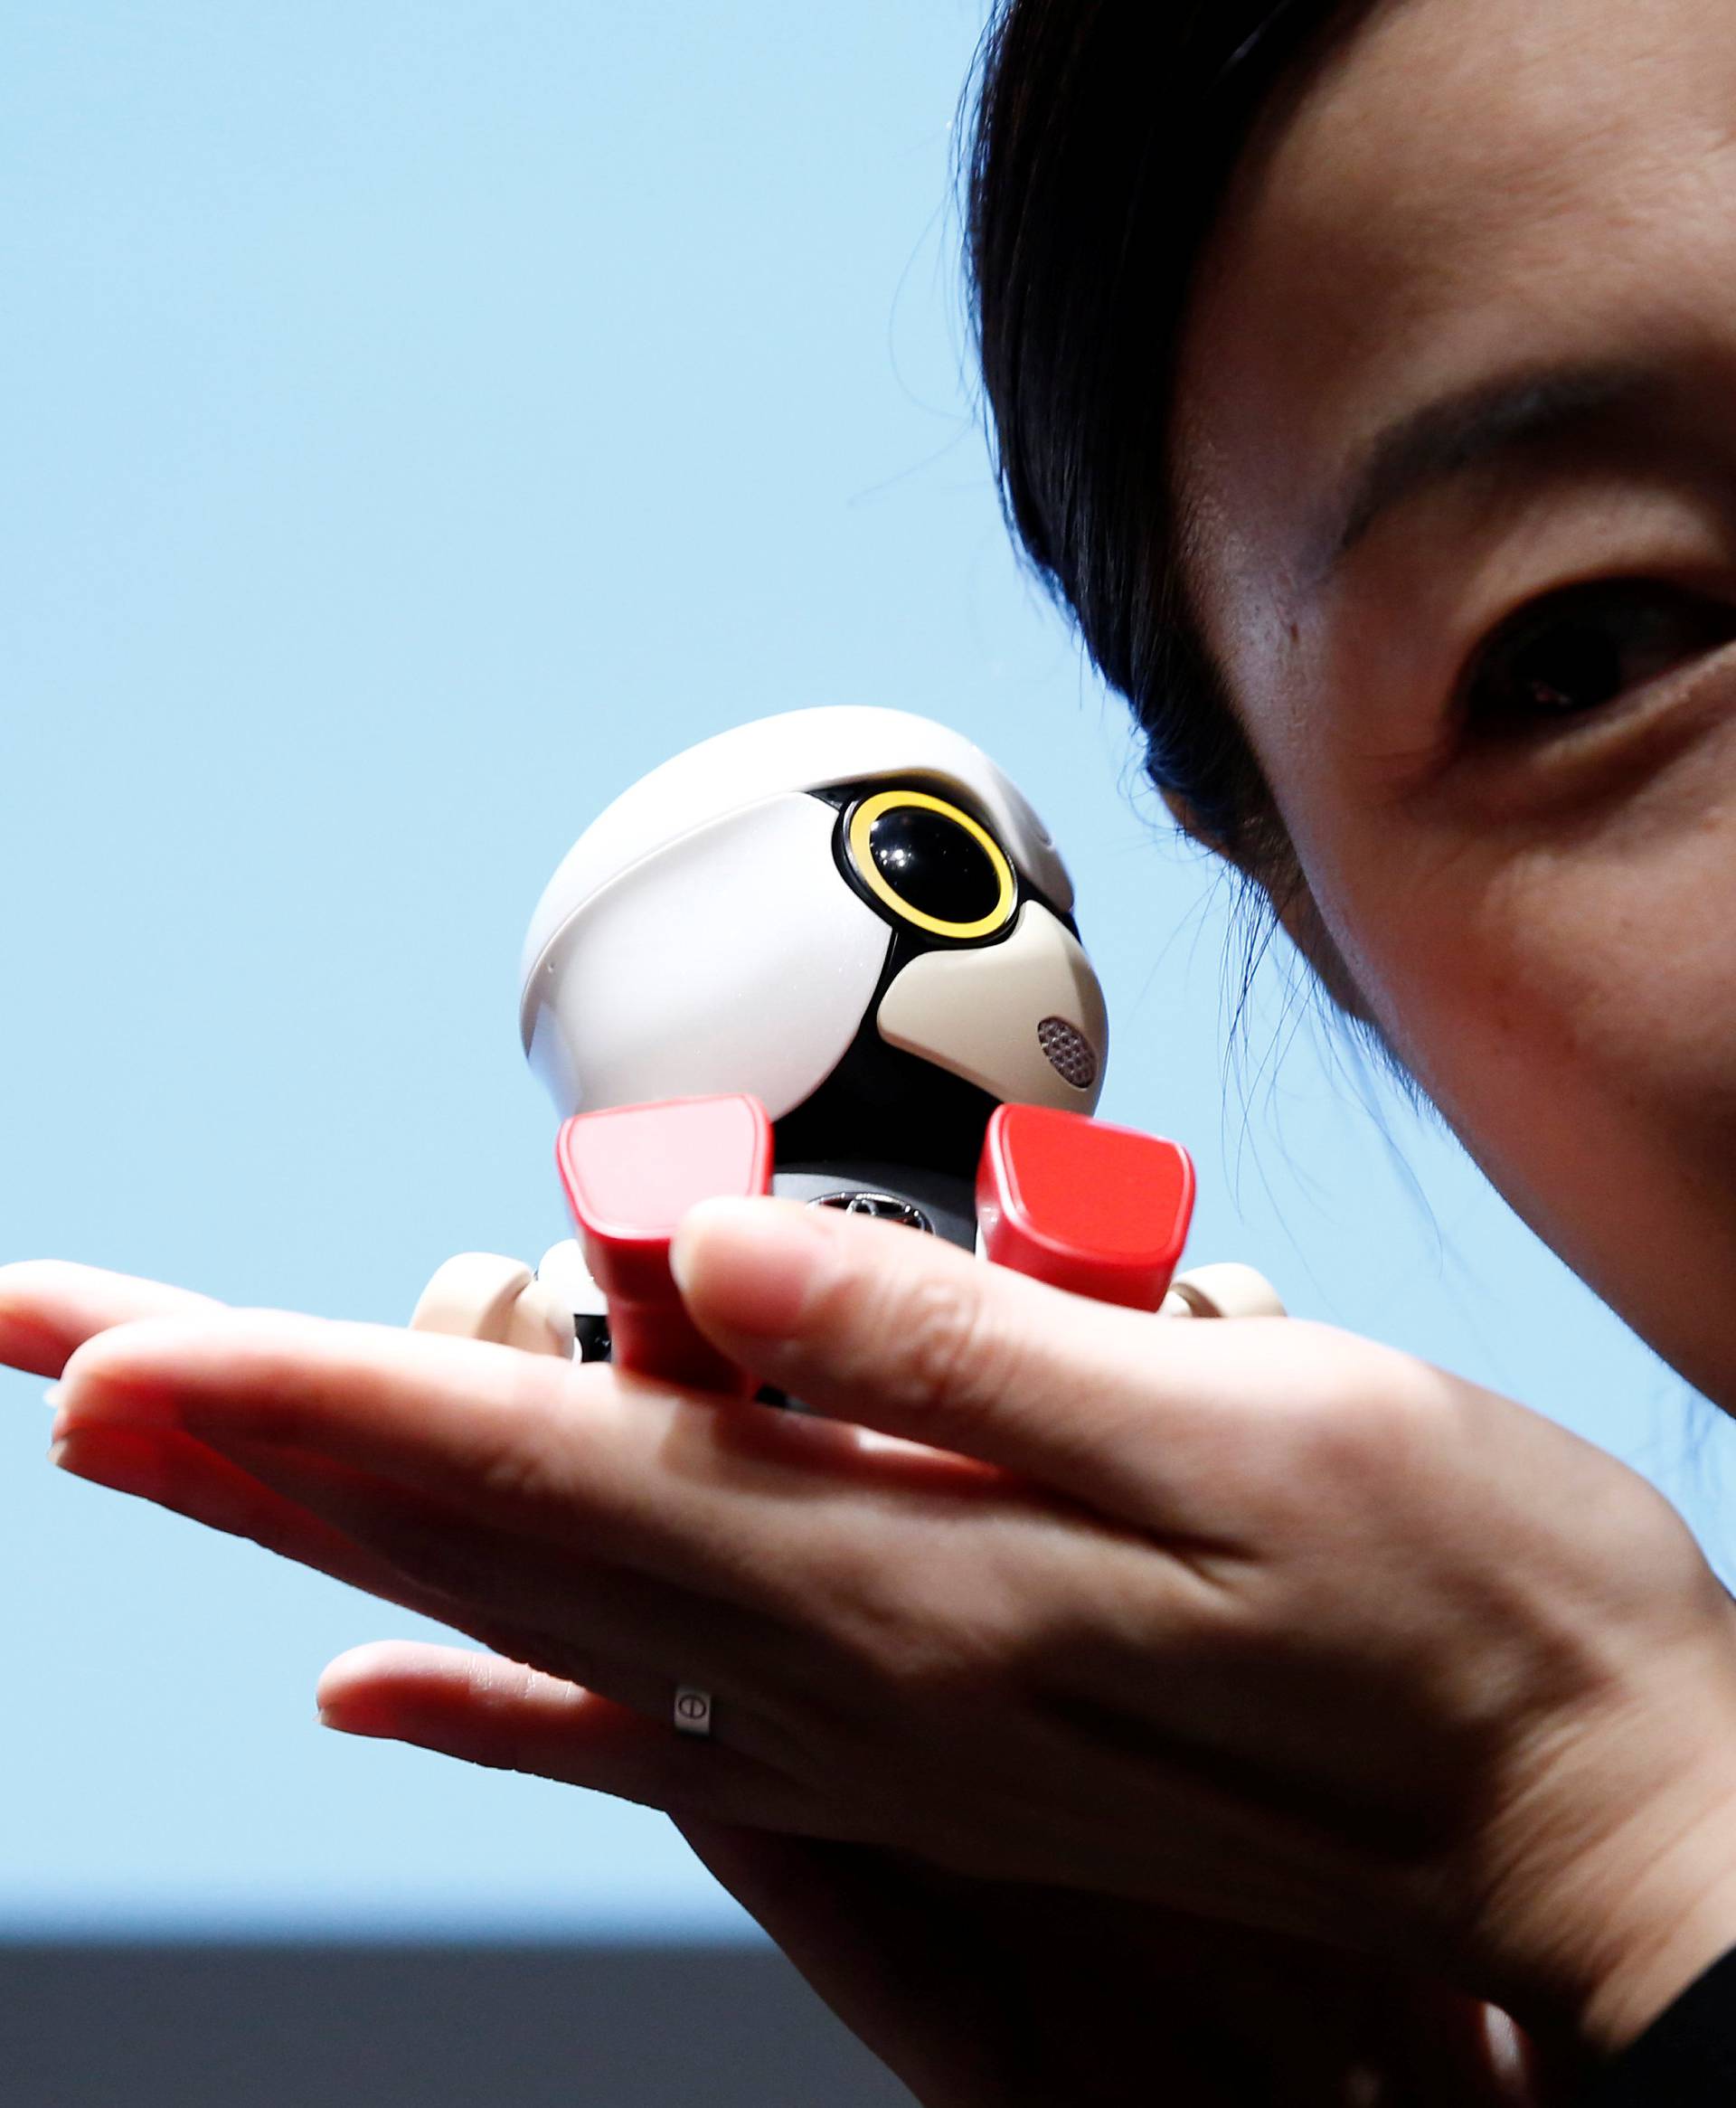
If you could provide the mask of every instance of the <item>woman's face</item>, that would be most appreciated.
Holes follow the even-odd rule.
[[[1193,308],[1176,402],[1176,474],[1196,526],[1194,582],[1205,622],[1290,831],[1316,909],[1372,1015],[1495,1182],[1533,1224],[1691,1379],[1736,1410],[1736,18],[1724,0],[1384,0],[1264,123],[1234,186]]]

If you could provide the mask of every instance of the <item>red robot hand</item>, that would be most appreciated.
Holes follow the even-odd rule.
[[[675,1229],[687,1209],[705,1197],[762,1196],[770,1190],[772,1144],[770,1123],[760,1100],[744,1094],[682,1100],[606,1110],[569,1119],[557,1138],[557,1165],[592,1277],[607,1299],[614,1364],[637,1374],[687,1387],[747,1399],[755,1391],[755,1379],[722,1356],[688,1319],[669,1268],[669,1250]]]
[[[1185,1240],[1196,1194],[1194,1165],[1186,1151],[1174,1142],[1097,1122],[1080,1114],[1030,1105],[1002,1105],[990,1119],[977,1174],[976,1213],[985,1251],[990,1260],[1070,1291],[1104,1301],[1155,1311],[1164,1300]]]

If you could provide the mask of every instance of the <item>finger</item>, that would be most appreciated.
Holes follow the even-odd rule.
[[[217,1310],[222,1306],[210,1298],[162,1283],[65,1262],[27,1261],[0,1266],[0,1364],[45,1376],[57,1376],[72,1353],[87,1340],[107,1329],[141,1319]]]
[[[68,1430],[50,1453],[60,1469],[99,1486],[150,1502],[226,1534],[234,1536],[406,1609],[449,1621],[449,1605],[377,1555],[238,1466],[176,1430],[109,1423]]]
[[[731,1406],[495,1345],[265,1312],[225,1312],[194,1320],[162,1319],[125,1327],[90,1341],[66,1366],[57,1429],[112,1423],[176,1426],[217,1449],[250,1442],[340,1465],[419,1489],[509,1532],[529,1532],[753,1608],[767,1605],[767,1575],[781,1572],[799,1592],[834,1555],[841,1513],[889,1486],[954,1506],[998,1497],[980,1468],[906,1450],[870,1450],[857,1431],[756,1406]]]
[[[797,1765],[811,1735],[816,1695],[831,1667],[809,1640],[769,1621],[633,1571],[611,1567],[574,1552],[481,1525],[467,1513],[317,1460],[250,1444],[238,1460],[259,1483],[339,1527],[344,1537],[376,1552],[434,1616],[553,1675],[585,1687],[655,1720],[671,1721],[677,1687],[695,1684],[718,1697],[715,1735],[766,1763]]]
[[[597,1606],[597,1595],[623,1578],[598,1573],[591,1588],[530,1608],[496,1588],[489,1602],[462,1599],[419,1574],[417,1557],[388,1557],[311,1513],[305,1495],[319,1472],[315,1464],[284,1475],[290,1487],[276,1486],[176,1432],[108,1426],[71,1432],[58,1447],[61,1468],[106,1488],[143,1498],[291,1559],[385,1601],[467,1632],[516,1661],[584,1683],[652,1720],[671,1720],[676,1685],[694,1681],[722,1697],[714,1734],[770,1763],[798,1741],[796,1730],[767,1725],[763,1704],[751,1710],[747,1693],[793,1681],[773,1638],[757,1636],[751,1674],[714,1635],[720,1616],[715,1608],[693,1602]],[[406,1514],[381,1531],[402,1546],[441,1541],[447,1532],[428,1516]],[[652,1626],[662,1627],[668,1668],[636,1651]],[[533,1621],[537,1608],[556,1618],[549,1631]]]
[[[1199,1493],[1216,1509],[1211,1470],[1250,1432],[1250,1396],[1259,1396],[1261,1362],[1269,1364],[1271,1393],[1282,1393],[1285,1347],[1299,1345],[1301,1328],[1274,1320],[1187,1326],[1084,1300],[975,1259],[941,1240],[786,1201],[706,1201],[689,1214],[676,1235],[672,1259],[690,1312],[727,1353],[826,1413],[1029,1475],[1071,1496],[1147,1524],[1190,1527],[1200,1521]],[[1167,1469],[1155,1480],[1149,1465],[1160,1454]]]
[[[78,1428],[56,1445],[61,1469],[249,1541],[393,1604],[467,1632],[514,1660],[585,1683],[652,1720],[671,1720],[677,1684],[698,1681],[723,1697],[714,1734],[769,1760],[791,1741],[749,1709],[745,1691],[769,1678],[716,1662],[716,1648],[703,1649],[697,1635],[716,1620],[688,1600],[676,1668],[665,1671],[629,1653],[647,1619],[643,1605],[609,1618],[596,1613],[596,1593],[619,1578],[596,1574],[588,1620],[580,1610],[581,1593],[557,1605],[568,1631],[540,1631],[507,1604],[467,1602],[419,1574],[415,1558],[389,1559],[312,1515],[304,1502],[172,1429]],[[401,1544],[441,1535],[426,1517],[402,1517],[392,1533]],[[573,1622],[607,1630],[608,1644],[570,1638]],[[294,1480],[303,1489],[317,1471],[309,1464]],[[665,1626],[675,1619],[664,1608]]]
[[[347,1734],[402,1741],[484,1766],[525,1772],[699,1819],[775,1830],[801,1831],[813,1817],[806,1797],[785,1775],[715,1741],[686,1736],[577,1685],[490,1655],[409,1642],[379,1642],[351,1650],[327,1666],[316,1691],[324,1723]]]

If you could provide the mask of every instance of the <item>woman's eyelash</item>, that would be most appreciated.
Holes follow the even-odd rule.
[[[1563,590],[1525,609],[1502,627],[1477,654],[1460,688],[1460,715],[1470,731],[1495,736],[1530,733],[1608,707],[1695,658],[1736,640],[1736,608],[1704,593],[1653,580],[1601,581]]]

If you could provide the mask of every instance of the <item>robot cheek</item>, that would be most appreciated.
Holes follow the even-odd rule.
[[[1076,938],[1036,902],[1026,902],[1007,940],[982,949],[932,950],[920,955],[897,975],[882,997],[876,1022],[881,1035],[891,1045],[930,1061],[1005,1101],[1034,1103],[1089,1113],[1098,1102],[1107,1053],[1107,1013],[1097,977]]]

